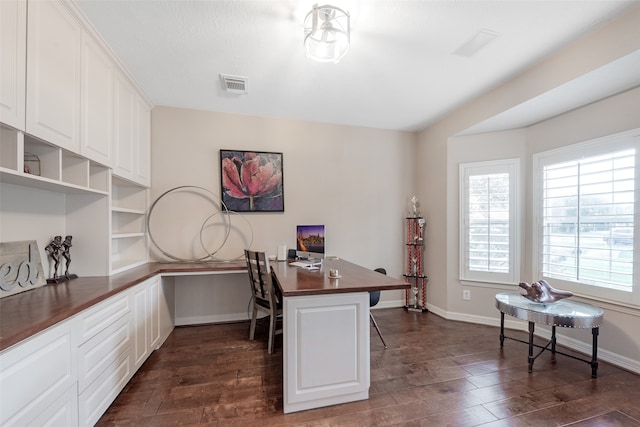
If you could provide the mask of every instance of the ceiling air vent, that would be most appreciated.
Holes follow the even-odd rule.
[[[234,76],[230,75],[220,74],[220,76],[224,90],[229,93],[242,94],[248,93],[248,77]]]

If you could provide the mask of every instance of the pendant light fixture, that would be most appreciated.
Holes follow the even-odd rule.
[[[329,5],[319,6],[316,4],[307,15],[304,22],[304,43],[307,57],[320,62],[330,62],[337,63],[345,56],[349,49],[350,45],[350,17],[349,13],[337,7]]]

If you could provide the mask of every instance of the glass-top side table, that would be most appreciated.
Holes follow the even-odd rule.
[[[588,363],[592,369],[592,378],[596,378],[598,365],[597,356],[597,339],[603,320],[603,310],[598,307],[568,299],[562,299],[552,303],[540,303],[529,300],[519,293],[515,292],[501,293],[496,295],[496,307],[501,312],[500,345],[503,349],[505,338],[529,344],[528,371],[532,372],[533,364],[536,358],[546,350],[551,351],[553,355],[560,354]],[[592,328],[592,355],[591,360],[584,359],[556,350],[556,327],[579,328]],[[528,342],[504,335],[504,317],[505,313],[519,319],[528,321],[529,338]],[[536,323],[551,326],[552,330],[551,340],[544,346],[534,344],[534,332]],[[541,349],[534,357],[533,350],[535,346]]]

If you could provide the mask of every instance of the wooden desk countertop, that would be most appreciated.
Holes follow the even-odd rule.
[[[390,290],[405,289],[411,286],[403,280],[391,277],[338,258],[326,257],[319,269],[315,271],[289,265],[290,261],[284,262],[269,262],[276,274],[283,296],[287,297],[322,294],[327,294],[374,291],[379,290]],[[337,269],[341,277],[337,279],[329,277],[329,269]]]
[[[106,299],[159,274],[171,275],[242,271],[246,270],[245,260],[228,263],[166,263],[152,262],[112,276],[82,277],[66,282],[48,285],[0,299],[0,351],[18,343]],[[387,276],[343,260],[327,258],[318,272],[292,266],[287,262],[271,262],[280,283],[284,296],[291,296],[401,289],[411,286],[402,280]],[[333,279],[328,277],[329,269],[338,269],[342,279]]]
[[[228,263],[164,263],[152,262],[112,276],[82,277],[58,284],[50,284],[24,292],[0,299],[0,351],[34,335],[106,299],[159,274],[190,274],[218,272],[229,272],[246,270],[246,263],[242,261]]]

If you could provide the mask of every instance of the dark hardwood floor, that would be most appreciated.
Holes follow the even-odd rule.
[[[592,379],[589,364],[559,355],[553,363],[549,352],[535,361],[533,374],[527,373],[527,345],[507,340],[504,349],[499,348],[499,328],[445,320],[431,313],[412,313],[399,308],[376,310],[374,314],[387,340],[388,349],[384,349],[375,331],[371,328],[371,383],[369,400],[284,415],[282,411],[282,337],[277,338],[274,355],[268,355],[266,349],[266,329],[258,328],[256,341],[247,340],[249,322],[176,328],[162,347],[154,352],[99,421],[98,426],[159,426],[182,425],[237,426],[492,426],[640,426],[640,376],[601,362],[597,379]],[[526,339],[526,333],[509,331],[510,335]]]

